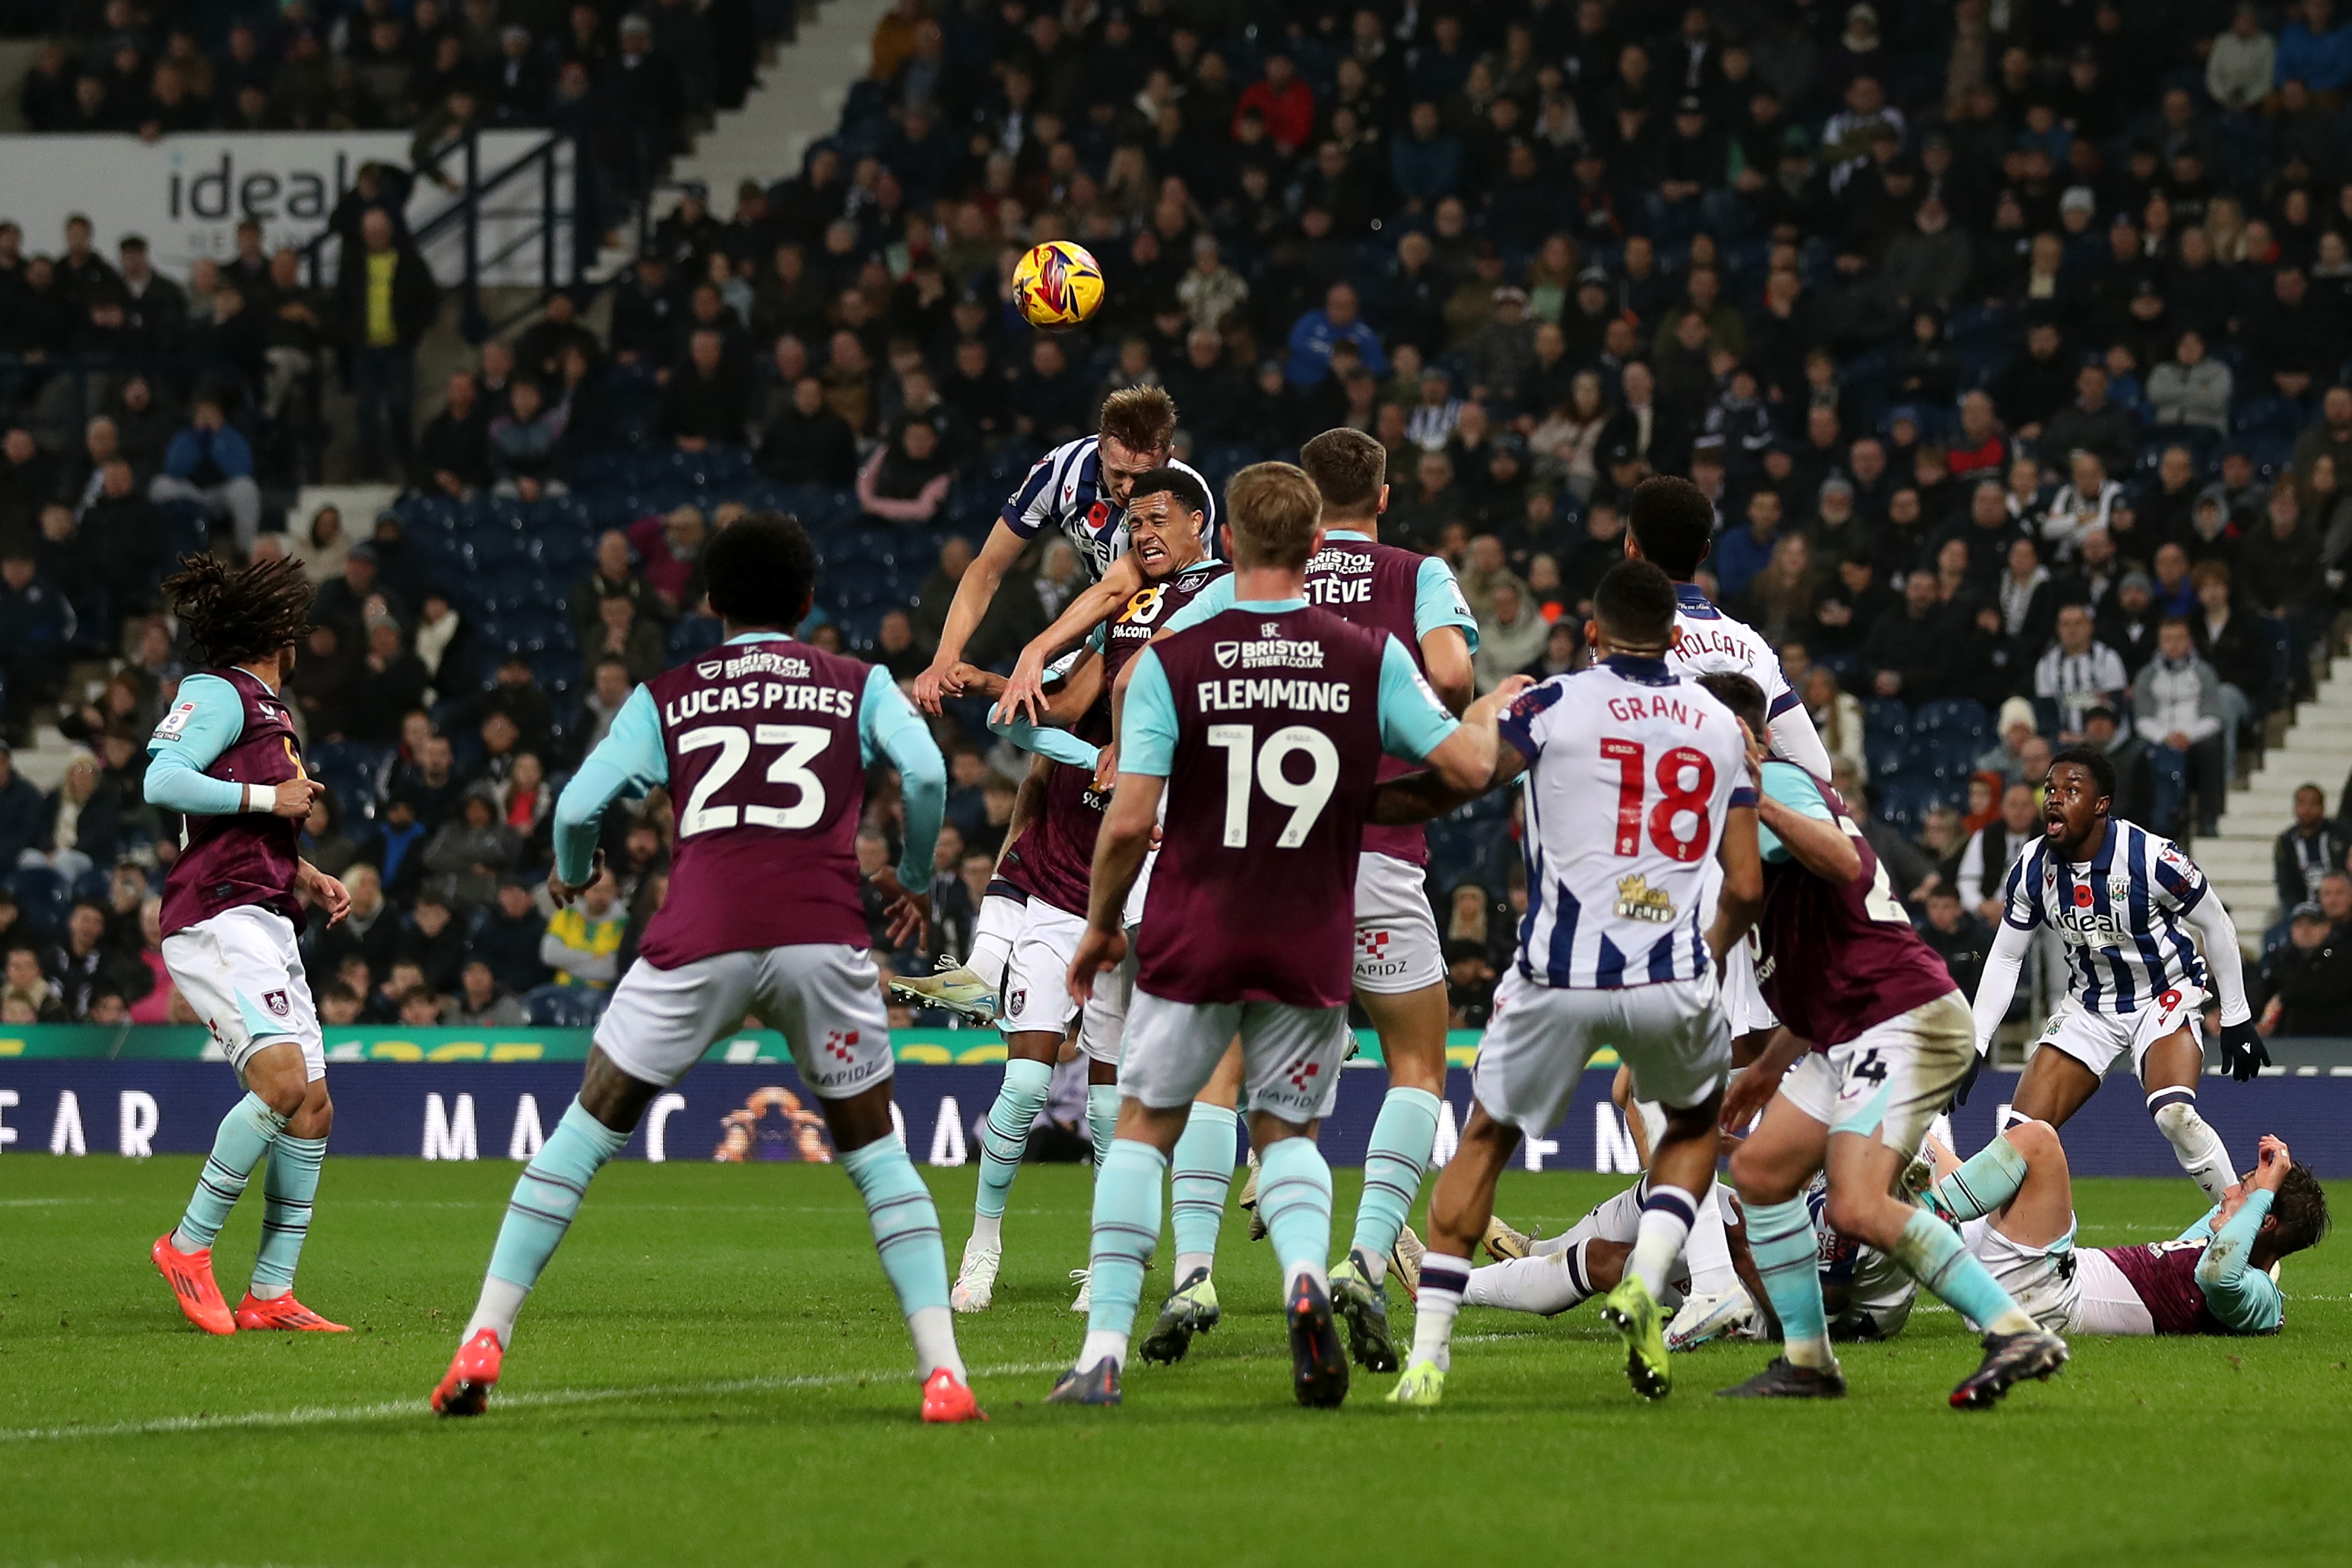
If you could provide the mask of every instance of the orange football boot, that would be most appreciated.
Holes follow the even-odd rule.
[[[940,1366],[924,1385],[922,1391],[921,1421],[931,1424],[946,1424],[988,1420],[987,1414],[979,1407],[973,1391],[949,1368]]]
[[[348,1326],[331,1322],[300,1304],[289,1292],[273,1299],[258,1299],[248,1291],[236,1311],[236,1325],[242,1330],[282,1330],[334,1333],[350,1332]]]
[[[158,1238],[151,1249],[151,1259],[172,1290],[181,1310],[190,1322],[211,1334],[228,1335],[235,1333],[237,1326],[218,1289],[213,1274],[210,1248],[183,1253],[173,1244],[173,1230]]]
[[[430,1398],[431,1408],[443,1416],[475,1416],[484,1412],[489,1393],[499,1378],[504,1350],[494,1329],[485,1326],[462,1344]]]

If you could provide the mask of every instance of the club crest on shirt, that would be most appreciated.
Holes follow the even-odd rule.
[[[1237,642],[1220,642],[1214,645],[1213,652],[1215,659],[1220,668],[1232,669],[1239,658],[1240,645]]]
[[[721,661],[703,661],[696,665],[697,674],[704,679],[716,679],[719,677],[723,665]]]
[[[1658,924],[1673,924],[1676,915],[1676,909],[1665,889],[1650,887],[1643,873],[1630,873],[1618,879],[1615,911],[1619,918]]]
[[[283,988],[265,993],[262,999],[265,1006],[275,1016],[282,1019],[288,1017],[290,1011],[290,1004],[288,993]]]

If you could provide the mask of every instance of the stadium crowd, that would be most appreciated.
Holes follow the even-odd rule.
[[[1722,525],[1702,586],[1771,638],[1920,928],[1971,988],[2052,747],[2087,738],[2116,761],[2124,816],[2187,841],[2213,831],[2227,789],[2328,652],[2352,551],[2352,28],[2329,0],[2016,5],[1518,0],[1472,6],[901,3],[884,19],[835,134],[771,186],[678,191],[632,269],[483,350],[412,438],[407,397],[396,266],[311,298],[257,251],[182,284],[99,257],[89,225],[47,258],[0,225],[0,349],[18,413],[38,403],[26,333],[116,330],[123,293],[243,355],[234,393],[125,378],[64,450],[20,423],[0,448],[0,639],[16,738],[39,710],[91,749],[48,799],[0,770],[8,1017],[164,1018],[150,894],[175,840],[138,794],[144,741],[182,666],[152,595],[172,517],[217,519],[235,549],[300,555],[321,589],[293,684],[322,801],[306,852],[352,883],[354,916],[310,943],[311,973],[330,1020],[558,1021],[591,1016],[662,894],[669,817],[662,801],[610,821],[607,879],[552,919],[541,897],[550,800],[636,683],[714,640],[695,562],[709,532],[762,505],[802,516],[825,556],[811,635],[913,677],[927,664],[976,540],[1032,460],[1087,429],[1107,392],[1156,382],[1181,407],[1180,454],[1215,481],[1337,423],[1373,432],[1391,454],[1384,538],[1448,558],[1478,619],[1480,683],[1576,667],[1592,584],[1622,550],[1623,497],[1650,473],[1686,474],[1717,499]],[[298,117],[280,86],[348,76],[352,123],[421,123],[419,164],[453,126],[550,114],[546,84],[624,78],[645,38],[688,114],[725,98],[722,6],[576,7],[551,27],[492,5],[284,8],[268,25],[131,26],[131,0],[110,0],[45,60],[47,125],[153,126]],[[250,497],[251,447],[295,347],[319,363],[335,347],[363,394],[369,458],[407,476],[401,504],[364,523],[326,511],[272,534]],[[2352,831],[2318,794],[2282,838],[2269,1019],[2288,1032],[2352,1033]],[[1526,896],[1511,806],[1487,801],[1433,827],[1431,879],[1461,1027],[1481,1024]],[[1014,804],[1018,765],[969,705],[949,705],[951,798],[927,950],[889,955],[900,973],[960,947]],[[1005,298],[1013,259],[1047,237],[1089,246],[1108,281],[1101,313],[1076,333],[1032,332]],[[1051,542],[997,595],[967,657],[1002,669],[1085,580],[1074,551]],[[363,250],[404,252],[388,186],[346,215]],[[895,853],[896,796],[881,786],[857,848],[875,865]]]

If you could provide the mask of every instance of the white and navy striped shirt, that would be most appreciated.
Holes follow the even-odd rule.
[[[2095,640],[2083,653],[2073,653],[2055,644],[2037,662],[2034,677],[2036,696],[2054,701],[2061,711],[2063,727],[2069,731],[2081,731],[2084,715],[2092,707],[2105,706],[2116,714],[2119,731],[2128,729],[2129,706],[2125,693],[2130,680],[2118,653]]]
[[[2210,990],[2207,968],[2187,928],[2186,916],[2208,895],[2208,883],[2197,865],[2171,841],[2119,819],[2112,819],[2089,862],[2070,863],[2053,853],[2045,839],[2011,869],[2006,884],[2004,924],[2021,931],[2051,929],[2065,946],[2072,993],[2086,1011],[2126,1016],[2147,1007],[2167,991],[2187,987]]]
[[[1087,581],[1097,580],[1128,547],[1123,505],[1110,498],[1102,482],[1097,435],[1087,435],[1052,449],[1035,463],[1001,510],[1001,521],[1014,533],[1026,540],[1050,526],[1063,533],[1076,549]],[[1203,536],[1213,554],[1217,547],[1216,493],[1199,471],[1172,457],[1165,466],[1192,476],[1208,497]]]
[[[1728,709],[1696,683],[1674,674],[1662,660],[1613,655],[1583,672],[1553,677],[1522,694],[1501,716],[1500,734],[1529,764],[1523,783],[1529,899],[1519,930],[1518,968],[1525,977],[1546,987],[1605,989],[1696,978],[1710,966],[1701,923],[1712,914],[1707,875],[1730,808],[1755,805],[1741,729]]]

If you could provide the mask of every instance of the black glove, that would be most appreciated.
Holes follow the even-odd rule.
[[[2271,1058],[2263,1040],[2255,1023],[2250,1020],[2221,1026],[2221,1053],[2222,1064],[2233,1080],[2243,1082],[2256,1077],[2260,1070],[2271,1064]]]
[[[1956,1088],[1952,1101],[1953,1107],[1964,1105],[1986,1061],[1986,1053],[1972,1051],[1966,1071]]]

